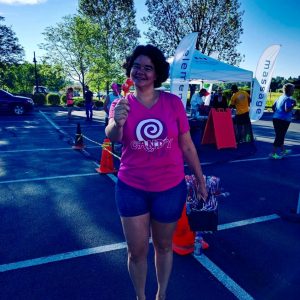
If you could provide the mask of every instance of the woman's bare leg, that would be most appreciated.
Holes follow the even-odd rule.
[[[147,270],[147,259],[149,244],[149,234],[150,218],[148,213],[143,215],[134,217],[121,217],[122,224],[125,238],[127,242],[128,248],[128,267],[129,273],[135,289],[136,295],[138,300],[145,300],[145,289]]]
[[[68,119],[71,119],[72,109],[72,107],[68,107]]]
[[[175,230],[177,222],[173,223],[162,223],[152,220],[151,223],[152,236],[155,253],[155,263],[157,280],[158,286],[158,290],[156,296],[156,300],[164,300],[166,297],[166,292],[168,283],[172,268],[173,260],[172,242],[173,234]]]

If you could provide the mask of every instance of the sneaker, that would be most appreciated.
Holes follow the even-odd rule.
[[[274,159],[282,159],[282,156],[277,154],[278,153],[271,153],[270,155],[269,153],[269,158]]]
[[[288,149],[286,149],[280,153],[281,156],[285,156],[291,154],[292,152],[292,150]]]

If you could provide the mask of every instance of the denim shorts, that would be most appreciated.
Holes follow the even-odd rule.
[[[137,189],[126,184],[118,179],[115,191],[115,197],[118,210],[121,217],[132,217],[150,213],[150,218],[162,223],[172,223],[177,221],[181,216],[186,199],[187,193],[186,181],[184,180],[174,187],[165,191],[157,192],[150,192]]]

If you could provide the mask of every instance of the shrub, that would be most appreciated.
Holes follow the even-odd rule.
[[[60,102],[62,105],[66,105],[66,96],[64,93],[62,96],[61,94],[60,101]]]
[[[98,101],[98,100],[94,102],[94,106],[97,108],[102,108],[104,104],[102,101]]]
[[[225,90],[223,90],[223,97],[224,95],[227,100],[227,103],[231,103],[230,102],[232,95],[232,91],[229,89]]]
[[[60,105],[60,96],[58,94],[50,93],[49,94],[48,93],[46,97],[47,101],[47,104],[52,105]]]
[[[40,106],[45,105],[46,101],[46,96],[43,94],[39,93],[35,93],[33,96],[33,100],[35,104],[35,105]]]
[[[295,89],[293,96],[294,99],[296,99],[297,105],[299,108],[300,106],[300,89]]]
[[[85,106],[84,99],[81,97],[75,97],[73,98],[74,100],[74,105],[78,106],[79,107],[83,107]]]

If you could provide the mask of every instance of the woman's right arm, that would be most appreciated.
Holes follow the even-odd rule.
[[[123,134],[123,126],[118,126],[114,119],[115,118],[110,118],[107,126],[105,129],[106,136],[113,142],[118,142],[122,140]]]
[[[109,122],[105,130],[106,135],[112,142],[121,141],[123,136],[123,127],[126,121],[128,116],[128,112],[130,111],[129,104],[127,99],[123,98],[124,99],[119,100],[115,106],[113,106],[114,102],[111,108],[113,109],[114,117],[109,119]]]

